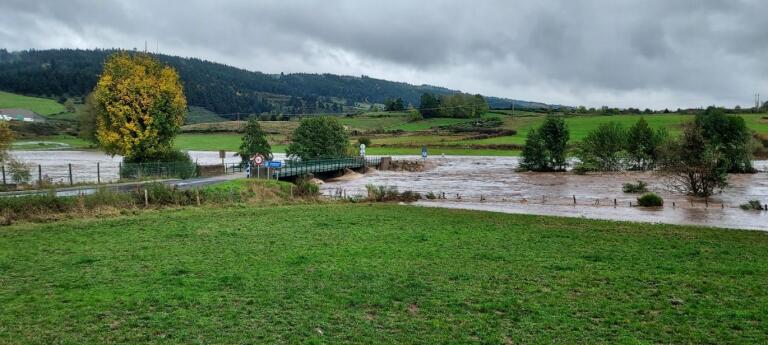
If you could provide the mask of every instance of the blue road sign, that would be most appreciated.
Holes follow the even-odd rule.
[[[428,147],[424,146],[422,148],[422,157],[425,158],[427,157],[427,148]]]
[[[266,163],[269,168],[278,169],[282,167],[282,162],[280,161],[270,161]]]

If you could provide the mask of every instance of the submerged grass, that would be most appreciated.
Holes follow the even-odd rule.
[[[765,343],[768,339],[768,290],[764,289],[768,268],[768,233],[756,232],[437,209],[381,204],[367,205],[337,204],[252,207],[241,204],[227,208],[197,208],[162,210],[104,220],[76,220],[47,224],[22,224],[0,229],[0,343],[146,343],[331,343]]]

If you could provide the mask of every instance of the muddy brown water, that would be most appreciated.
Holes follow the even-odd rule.
[[[55,183],[69,183],[69,164],[72,165],[73,182],[76,183],[97,181],[97,170],[100,174],[101,182],[114,182],[118,180],[119,167],[122,157],[117,155],[113,157],[97,151],[55,150],[12,150],[12,155],[17,159],[25,163],[30,169],[32,182],[36,182],[38,178],[38,164],[44,179],[49,178]],[[190,151],[189,153],[192,159],[203,165],[221,163],[218,151]],[[225,163],[235,163],[240,162],[240,158],[234,155],[234,152],[226,152]]]
[[[365,184],[396,186],[401,191],[410,190],[426,193],[430,192],[447,198],[436,200],[423,200],[415,203],[420,206],[454,208],[514,213],[519,213],[658,223],[699,225],[743,229],[768,230],[768,212],[742,210],[737,206],[749,200],[759,200],[764,204],[768,204],[768,161],[756,161],[755,165],[761,172],[754,174],[729,175],[730,188],[708,199],[692,198],[671,192],[659,177],[649,172],[625,172],[605,174],[576,175],[572,173],[528,173],[515,172],[519,159],[504,157],[439,157],[429,159],[437,162],[436,168],[423,172],[376,171],[358,179],[326,183],[320,188],[324,194],[366,195]],[[638,195],[622,193],[622,184],[639,180],[647,182],[650,190],[661,195],[665,201],[665,207],[649,209],[634,206]],[[572,202],[575,195],[576,205]]]

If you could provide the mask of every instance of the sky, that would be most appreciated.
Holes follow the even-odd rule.
[[[263,1],[258,0],[176,1],[142,0],[1,0],[0,5],[0,47],[12,50],[60,48],[118,48],[143,50],[146,41],[151,51],[188,57],[195,57],[266,73],[299,72],[362,75],[396,81],[442,86],[473,93],[554,104],[669,109],[691,107],[753,105],[755,92],[768,101],[768,24],[764,2],[757,0],[607,0],[532,1],[496,0],[455,1],[369,0]]]

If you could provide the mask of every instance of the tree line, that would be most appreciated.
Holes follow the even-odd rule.
[[[682,136],[672,139],[664,129],[653,130],[642,116],[634,125],[627,129],[615,122],[604,123],[590,133],[579,143],[570,148],[577,160],[573,169],[578,173],[629,170],[654,170],[668,181],[671,188],[688,194],[707,197],[727,186],[727,173],[755,173],[751,160],[751,134],[742,117],[726,114],[722,108],[710,107],[683,126]],[[567,161],[569,130],[562,116],[548,115],[540,127],[529,131],[521,156],[520,169],[530,171],[565,171],[568,166]]]
[[[184,58],[160,54],[150,54],[160,61],[173,67],[180,76],[189,105],[202,107],[220,114],[238,113],[257,114],[266,112],[291,113],[341,112],[344,106],[352,106],[356,103],[384,103],[389,99],[402,100],[402,104],[419,104],[420,97],[426,92],[436,95],[450,95],[459,92],[447,88],[425,85],[415,85],[372,78],[365,76],[358,77],[323,74],[298,73],[273,75],[245,70],[222,64],[194,58]],[[70,97],[85,97],[94,87],[103,69],[103,62],[119,50],[109,49],[83,50],[72,49],[32,50],[12,52],[0,48],[0,90],[23,94],[48,97],[56,99]],[[498,98],[488,98],[499,106],[507,106],[512,101]]]
[[[424,93],[420,98],[419,113],[424,118],[446,117],[453,118],[477,118],[488,112],[489,108],[487,101],[482,95],[472,95],[461,93],[450,95],[437,95],[430,93]]]

